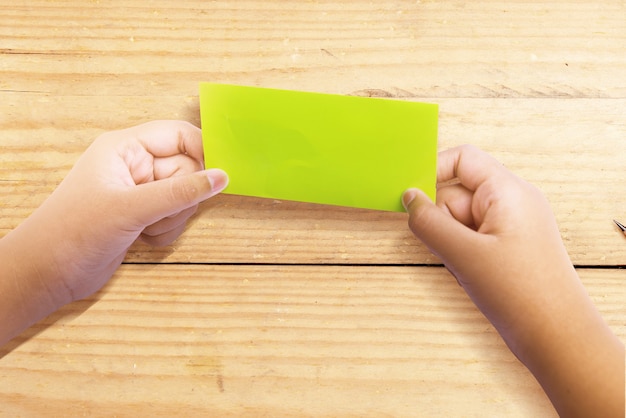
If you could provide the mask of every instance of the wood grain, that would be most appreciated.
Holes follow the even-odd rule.
[[[611,220],[624,217],[626,178],[623,174],[626,161],[621,149],[626,135],[626,100],[574,99],[437,99],[441,107],[440,124],[440,148],[444,149],[467,142],[475,144],[493,154],[512,170],[540,187],[550,200],[572,259],[578,265],[626,265],[626,244]],[[405,215],[268,200],[223,196],[206,203],[186,233],[174,246],[162,249],[136,246],[128,258],[132,261],[219,262],[405,264],[438,262],[408,232]],[[0,155],[0,192],[4,197],[0,206],[0,229],[5,233],[13,228],[41,203],[60,181],[90,141],[100,132],[74,119],[61,118],[66,125],[56,128],[51,116],[65,112],[79,114],[92,103],[93,97],[48,98],[46,104],[30,103],[28,98],[13,99],[13,107],[23,113],[19,120],[39,125],[30,130],[3,128],[3,151]],[[162,118],[162,101],[155,97],[136,99],[136,108],[129,109],[125,116],[140,122],[144,111]],[[97,113],[90,116],[96,125],[98,115],[115,115],[131,98],[123,97],[96,103]],[[29,117],[27,113],[42,116],[44,122]],[[574,120],[581,111],[586,108],[586,114]]]
[[[407,1],[382,2],[350,1],[240,1],[187,1],[179,5],[164,0],[147,2],[63,2],[31,1],[18,6],[4,2],[1,18],[2,51],[7,73],[16,76],[3,87],[10,90],[67,93],[70,85],[74,91],[93,96],[97,91],[127,95],[129,87],[145,93],[157,91],[172,95],[196,94],[198,80],[205,79],[327,91],[387,91],[397,95],[429,97],[602,97],[623,98],[626,90],[621,80],[626,64],[622,50],[626,9],[622,1],[595,3],[584,1],[507,2],[491,1],[459,2]]]
[[[115,415],[184,413],[242,416],[554,416],[551,406],[530,374],[522,367],[445,269],[432,267],[241,266],[235,270],[228,266],[124,265],[105,289],[88,300],[70,305],[36,326],[1,351],[0,402],[3,412],[13,415]],[[623,339],[626,335],[622,309],[626,294],[621,272],[609,270],[580,270],[581,278],[611,327]]]
[[[439,149],[471,142],[496,156],[506,167],[540,187],[551,202],[566,245],[587,289],[618,337],[626,339],[624,272],[626,243],[611,219],[626,219],[626,153],[622,152],[626,134],[626,4],[622,1],[553,0],[537,2],[396,0],[384,2],[358,0],[266,1],[150,1],[0,0],[0,237],[15,227],[45,199],[98,134],[154,119],[184,119],[199,125],[198,82],[208,81],[431,102],[440,104]],[[170,248],[134,246],[112,282],[90,300],[71,304],[0,349],[0,416],[172,416],[556,416],[535,380],[517,361],[449,275],[406,228],[406,215],[223,195],[203,204],[184,235]]]
[[[175,5],[168,3],[33,2],[0,5],[0,32],[1,38],[0,125],[3,152],[0,156],[1,234],[13,228],[40,204],[70,168],[75,159],[100,132],[159,118],[182,118],[198,123],[197,85],[201,81],[218,81],[315,91],[433,101],[441,105],[440,148],[471,142],[496,155],[508,166],[543,189],[553,205],[568,248],[576,265],[624,265],[626,249],[611,220],[623,216],[626,156],[620,152],[626,133],[625,93],[626,57],[618,52],[626,35],[624,2],[538,2],[524,3],[474,2],[398,2],[379,4],[368,2],[187,2]],[[228,197],[215,199],[176,246],[164,249],[134,248],[128,259],[134,261],[244,262],[418,264],[438,262],[408,234],[403,216],[289,203]]]

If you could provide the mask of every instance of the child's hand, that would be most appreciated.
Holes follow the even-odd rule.
[[[436,207],[420,190],[412,189],[404,193],[403,201],[410,215],[409,227],[444,263],[477,306],[493,324],[511,349],[539,380],[560,413],[569,416],[575,413],[585,416],[610,416],[615,412],[623,414],[624,372],[624,348],[604,323],[587,295],[568,256],[549,205],[538,189],[514,175],[487,154],[471,146],[465,146],[442,152],[439,158],[437,203]]]
[[[66,250],[59,257],[59,264],[65,267],[65,284],[73,299],[79,299],[96,291],[105,283],[122,261],[128,249],[137,238],[158,246],[169,244],[181,234],[189,217],[196,212],[198,203],[220,192],[227,184],[226,174],[220,170],[203,171],[203,150],[200,129],[186,122],[174,121],[156,121],[127,129],[106,133],[97,138],[79,160],[66,178],[39,211],[41,216],[45,216],[48,223],[63,223],[63,235],[59,237]]]
[[[562,241],[549,205],[538,189],[514,175],[489,155],[471,146],[464,146],[439,153],[437,206],[433,205],[425,195],[416,189],[408,190],[402,199],[410,214],[409,227],[444,263],[472,299],[498,330],[506,334],[520,323],[520,313],[535,305],[541,306],[552,299],[555,291],[580,290],[580,285]]]
[[[165,245],[177,238],[184,229],[186,221],[196,210],[198,203],[220,192],[227,185],[227,176],[223,171],[215,169],[203,172],[203,150],[200,129],[185,122],[171,121],[157,121],[127,129],[103,134],[93,142],[52,195],[20,226],[2,239],[5,261],[0,273],[7,271],[0,286],[10,300],[25,313],[35,316],[26,322],[32,322],[69,302],[86,297],[102,287],[121,263],[131,245],[138,238],[155,245]],[[16,314],[7,301],[4,306],[10,315]],[[28,311],[31,304],[35,305],[40,312]],[[15,283],[6,281],[15,276]],[[24,299],[17,301],[14,293]]]

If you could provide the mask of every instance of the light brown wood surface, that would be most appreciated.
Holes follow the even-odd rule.
[[[100,133],[154,119],[173,118],[199,123],[198,82],[206,81],[433,102],[440,104],[440,149],[471,142],[493,154],[509,168],[540,187],[551,202],[566,245],[586,287],[616,334],[626,339],[625,278],[626,238],[618,232],[611,219],[626,220],[626,3],[622,1],[343,1],[19,1],[0,0],[0,237],[15,227],[47,197],[86,147]],[[0,349],[0,416],[161,416],[554,416],[553,409],[530,374],[521,366],[434,256],[408,232],[406,215],[223,195],[203,204],[184,235],[169,248],[135,245],[110,284],[91,299],[70,305]]]

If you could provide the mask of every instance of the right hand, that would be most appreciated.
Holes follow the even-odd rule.
[[[409,225],[414,234],[439,257],[478,307],[508,341],[509,330],[515,329],[528,311],[551,302],[555,295],[561,295],[570,288],[579,290],[580,286],[578,278],[563,244],[553,215],[547,201],[538,189],[509,171],[491,156],[472,146],[466,145],[440,153],[438,167],[438,183],[452,182],[454,184],[438,188],[436,206],[418,189],[410,189],[404,193],[403,202],[410,216]]]
[[[463,146],[439,153],[437,205],[418,189],[408,189],[403,196],[403,202],[409,213],[409,225],[414,234],[438,256],[477,306],[496,328],[514,354],[527,366],[541,384],[560,414],[566,416],[624,416],[624,347],[603,321],[583,287],[563,244],[554,216],[546,199],[538,189],[510,172],[492,157],[472,146]]]

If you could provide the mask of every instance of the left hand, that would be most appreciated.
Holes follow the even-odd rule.
[[[226,173],[217,169],[203,171],[203,150],[200,129],[186,122],[174,121],[156,121],[127,129],[105,133],[95,140],[78,161],[64,180],[48,199],[22,226],[39,235],[32,239],[45,240],[43,247],[49,246],[54,255],[54,264],[62,283],[53,284],[48,288],[65,295],[54,295],[65,303],[86,297],[102,287],[121,263],[131,245],[139,238],[148,243],[160,246],[169,244],[181,234],[189,217],[194,214],[200,202],[215,195],[225,188],[228,181]]]

